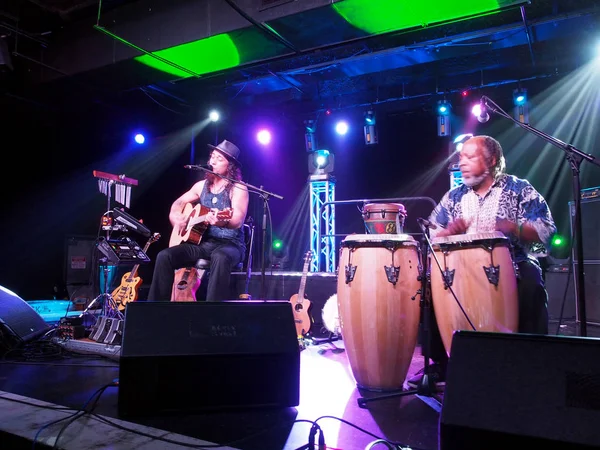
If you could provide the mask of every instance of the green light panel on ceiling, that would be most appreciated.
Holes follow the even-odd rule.
[[[228,34],[220,34],[196,41],[153,52],[154,55],[185,68],[197,74],[205,74],[234,67],[240,64],[240,57],[236,45]],[[181,70],[150,55],[143,55],[135,58],[136,61],[175,76],[185,78],[190,77],[190,73]]]
[[[517,0],[460,0],[456,1],[444,0],[344,0],[333,4],[334,10],[350,24],[370,34],[377,34],[446,22],[462,18],[470,17],[495,12],[503,8],[525,2]]]

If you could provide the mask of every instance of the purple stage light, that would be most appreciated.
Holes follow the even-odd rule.
[[[268,130],[262,129],[264,130],[260,130],[257,134],[257,139],[259,143],[263,145],[267,145],[270,143],[271,139],[271,134]]]

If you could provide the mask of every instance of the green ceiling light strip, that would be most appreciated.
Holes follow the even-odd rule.
[[[332,4],[334,10],[350,24],[370,34],[378,34],[418,27],[424,27],[434,24],[444,23],[498,12],[500,9],[526,2],[522,0],[461,0],[457,1],[445,0],[345,0]]]
[[[138,62],[175,76],[183,78],[188,77],[192,74],[198,76],[234,67],[240,65],[240,56],[236,45],[228,34],[217,35],[150,53],[134,58]]]
[[[192,71],[185,67],[181,66],[176,63],[165,58],[155,53],[149,52],[122,38],[103,27],[98,25],[94,25],[94,28],[122,43],[144,54],[144,56],[134,58],[136,59],[146,57],[156,61],[155,64],[171,68],[168,71],[162,68],[160,69],[168,72],[175,71],[185,77],[193,76],[197,78],[201,76],[200,74]]]

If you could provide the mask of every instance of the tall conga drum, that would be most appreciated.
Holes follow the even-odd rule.
[[[518,297],[516,271],[513,261],[508,237],[499,232],[490,232],[441,237],[432,239],[433,252],[440,264],[443,275],[434,259],[430,258],[431,283],[432,299],[435,315],[446,352],[450,355],[451,343],[454,332],[458,330],[470,330],[496,332],[516,332],[518,328]]]
[[[405,220],[407,214],[404,205],[397,203],[367,203],[362,210],[362,214],[366,229],[368,234],[402,234]]]
[[[378,235],[356,234],[347,236],[341,243],[341,254],[338,271],[337,292],[340,325],[351,370],[359,388],[383,392],[402,389],[416,345],[420,313],[419,300],[413,298],[420,287],[419,274],[421,264],[417,242],[410,235],[382,234]]]

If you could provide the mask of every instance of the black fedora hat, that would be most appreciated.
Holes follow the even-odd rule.
[[[216,146],[209,144],[208,143],[208,147],[212,149],[220,152],[230,159],[234,160],[237,164],[241,166],[239,159],[240,149],[236,145],[229,141],[224,140]]]

